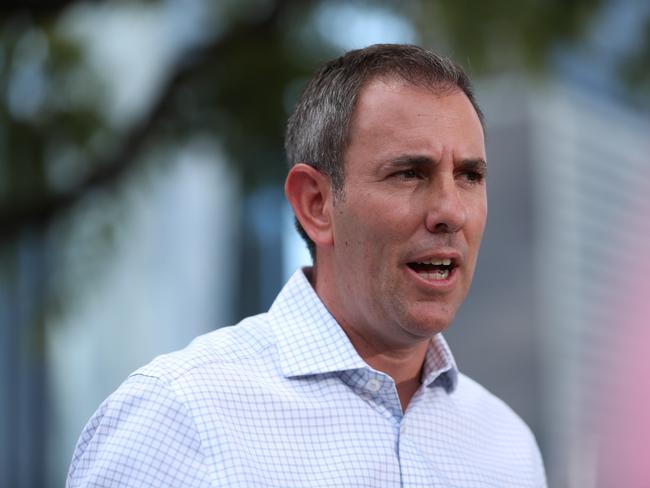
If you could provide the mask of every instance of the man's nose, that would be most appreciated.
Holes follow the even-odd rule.
[[[465,224],[467,217],[467,211],[462,199],[459,188],[453,175],[449,175],[435,181],[428,197],[427,204],[427,211],[425,219],[425,226],[428,231],[432,233],[453,233],[459,231]]]

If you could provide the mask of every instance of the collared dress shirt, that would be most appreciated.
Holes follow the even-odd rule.
[[[267,313],[248,318],[233,327],[223,328],[195,339],[186,349],[159,357],[132,374],[99,408],[83,430],[73,456],[67,482],[68,488],[85,487],[395,487],[538,488],[546,486],[541,457],[533,435],[519,417],[499,399],[458,371],[450,351],[441,335],[434,336],[426,355],[421,386],[403,413],[395,385],[389,376],[370,367],[360,357],[341,328],[322,303],[301,270],[294,273]]]

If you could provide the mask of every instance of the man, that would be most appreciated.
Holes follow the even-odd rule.
[[[286,140],[290,169],[284,188],[314,259],[314,267],[296,271],[268,312],[198,338],[184,350],[161,357],[134,373],[99,409],[82,434],[70,468],[68,486],[185,486],[480,487],[545,487],[543,464],[533,435],[508,407],[459,371],[441,333],[451,322],[470,286],[486,218],[486,160],[481,115],[464,72],[451,61],[414,46],[378,45],[349,53],[325,65],[309,83],[289,121]]]

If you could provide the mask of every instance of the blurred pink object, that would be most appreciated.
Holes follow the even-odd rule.
[[[607,368],[614,367],[607,376],[614,378],[611,385],[604,385],[601,393],[602,411],[602,427],[598,458],[598,487],[650,488],[650,203],[644,208],[640,207],[630,214],[635,216],[634,228],[624,227],[635,240],[634,244],[623,248],[632,251],[622,260],[632,263],[624,268],[625,281],[617,291],[612,304],[620,312],[619,319],[609,325],[612,344],[615,355],[612,361],[602,365]]]

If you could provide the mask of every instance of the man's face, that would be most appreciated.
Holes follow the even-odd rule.
[[[364,87],[359,97],[352,122],[350,143],[344,155],[345,172],[344,197],[332,205],[333,246],[331,250],[334,281],[330,286],[328,307],[345,328],[350,328],[379,344],[408,346],[429,338],[449,325],[470,287],[487,214],[484,135],[478,116],[465,94],[458,90],[437,94],[431,90],[397,81],[375,80]]]

